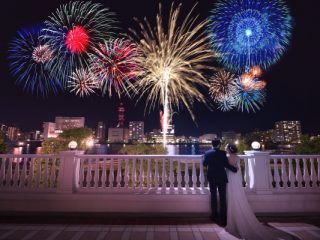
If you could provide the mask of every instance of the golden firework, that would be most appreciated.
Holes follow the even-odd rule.
[[[175,108],[179,109],[182,105],[186,107],[194,120],[194,115],[192,110],[192,106],[195,101],[206,103],[206,99],[199,89],[202,87],[208,88],[209,84],[203,72],[212,69],[211,65],[214,55],[210,48],[208,36],[206,31],[207,21],[199,21],[198,16],[194,18],[191,15],[196,5],[194,6],[186,17],[182,19],[179,17],[182,4],[180,4],[176,7],[172,3],[168,21],[165,25],[162,15],[162,7],[159,3],[159,12],[156,18],[156,25],[153,29],[150,24],[145,18],[143,22],[139,22],[140,31],[130,30],[132,34],[132,39],[136,41],[141,51],[141,56],[136,59],[137,63],[140,67],[137,75],[139,78],[135,85],[135,90],[139,97],[138,101],[145,95],[147,100],[146,109],[152,110],[157,106],[162,106],[164,110],[164,118]],[[165,127],[163,131],[167,131]]]

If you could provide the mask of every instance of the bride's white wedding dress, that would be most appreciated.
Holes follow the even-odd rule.
[[[252,209],[248,202],[245,192],[242,186],[242,181],[240,173],[240,169],[236,174],[228,170],[227,198],[227,225],[225,229],[228,232],[238,238],[248,240],[293,240],[294,238],[288,234],[276,229],[271,228],[263,225],[259,222],[254,214]],[[234,165],[239,166],[239,159],[236,155],[232,154],[228,157],[230,164]]]

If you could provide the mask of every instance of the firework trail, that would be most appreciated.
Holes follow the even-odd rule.
[[[49,18],[45,23],[46,26],[43,32],[42,38],[46,40],[50,47],[52,46],[54,58],[50,67],[54,75],[58,76],[65,86],[70,75],[78,68],[86,68],[88,63],[88,53],[92,52],[93,48],[97,46],[97,44],[102,42],[112,36],[114,28],[113,25],[116,21],[114,19],[114,14],[100,4],[94,3],[90,1],[74,1],[60,6],[55,12],[51,14]]]
[[[258,65],[265,69],[278,61],[285,51],[288,45],[291,37],[292,24],[292,20],[287,6],[283,0],[240,0],[219,0],[215,5],[210,18],[209,31],[213,48],[220,56],[221,63],[229,69],[239,72],[247,71],[251,66]]]
[[[142,53],[136,60],[141,69],[137,74],[140,78],[135,85],[140,100],[142,96],[147,96],[146,108],[154,109],[157,104],[163,106],[163,118],[167,120],[169,112],[175,107],[185,106],[193,118],[192,106],[195,100],[206,104],[205,98],[197,87],[208,87],[209,85],[202,72],[210,68],[209,65],[213,57],[213,52],[209,49],[208,42],[208,38],[205,29],[207,22],[203,21],[196,25],[197,18],[192,18],[193,7],[186,17],[182,20],[182,24],[178,24],[179,15],[181,7],[181,3],[177,8],[172,4],[167,26],[164,23],[162,15],[162,8],[160,3],[159,8],[159,13],[156,18],[156,27],[152,28],[148,21],[140,22],[140,33],[132,30],[133,38],[137,43]],[[164,139],[163,141],[166,145],[166,140],[167,124],[164,124],[163,129]]]
[[[136,46],[137,45],[128,40],[117,38],[106,41],[97,48],[95,48],[94,53],[90,54],[90,69],[97,77],[100,80],[102,93],[111,96],[113,89],[118,95],[120,99],[121,92],[125,92],[129,96],[129,88],[134,89],[131,80],[136,79],[136,72],[138,71],[138,67],[135,60],[139,55],[139,51]]]
[[[57,93],[63,89],[61,85],[55,76],[51,75],[48,65],[52,60],[53,56],[53,52],[48,44],[39,38],[41,33],[42,27],[41,25],[30,28],[28,28],[18,31],[18,36],[13,39],[9,47],[9,66],[11,74],[16,78],[16,83],[21,86],[22,86],[25,91],[30,93],[45,97],[50,93]]]

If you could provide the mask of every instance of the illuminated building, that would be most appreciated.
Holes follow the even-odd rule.
[[[85,123],[85,118],[83,117],[56,117],[55,120],[55,128],[58,133],[61,133],[63,130],[75,128],[83,128]]]
[[[222,132],[222,140],[226,143],[234,143],[241,138],[241,134],[239,133],[237,133],[233,131],[225,131],[227,132]]]
[[[301,126],[300,121],[280,121],[275,123],[276,139],[277,142],[287,143],[296,144],[301,142]]]
[[[55,138],[57,137],[57,133],[55,131],[56,124],[52,122],[44,122],[43,125],[43,136],[44,140],[48,139],[49,138]]]
[[[207,134],[205,134],[199,137],[199,142],[202,143],[211,143],[213,139],[216,139],[217,138],[217,134],[211,133]]]
[[[129,140],[137,141],[141,142],[143,141],[144,133],[144,122],[142,121],[130,121],[129,124]]]
[[[126,128],[109,128],[108,131],[108,142],[111,143],[128,142],[129,134],[129,130]]]
[[[105,142],[106,138],[106,126],[104,122],[101,121],[99,122],[98,123],[96,131],[96,139],[97,139],[99,143],[101,143]]]
[[[17,141],[19,138],[21,134],[20,133],[20,129],[16,127],[8,127],[7,135],[9,140],[13,141]]]

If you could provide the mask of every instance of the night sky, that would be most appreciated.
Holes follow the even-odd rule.
[[[261,111],[254,113],[249,113],[234,112],[224,113],[217,110],[211,111],[204,106],[196,103],[194,107],[197,123],[193,122],[186,110],[182,110],[173,117],[177,135],[199,135],[204,133],[213,132],[219,134],[223,131],[232,130],[245,133],[255,129],[265,130],[274,127],[274,122],[281,120],[301,120],[303,133],[315,134],[320,132],[319,82],[320,54],[319,0],[285,0],[288,4],[294,19],[294,28],[291,44],[287,52],[280,61],[266,72],[263,77],[268,83],[268,90],[267,101]],[[159,115],[158,110],[144,116],[144,101],[136,103],[135,99],[124,98],[120,100],[116,97],[111,98],[95,96],[82,99],[71,94],[63,94],[48,97],[45,99],[25,93],[14,83],[14,78],[9,75],[7,56],[8,45],[18,29],[42,22],[61,4],[69,1],[49,0],[45,1],[41,0],[5,0],[0,2],[1,10],[0,18],[2,24],[0,38],[0,100],[1,104],[0,117],[0,122],[9,125],[15,125],[26,131],[42,128],[42,121],[54,121],[54,116],[85,116],[87,127],[95,127],[97,122],[101,120],[106,122],[108,127],[115,126],[117,118],[117,107],[120,101],[124,102],[126,109],[126,120],[145,120],[146,130],[159,127]],[[158,9],[158,0],[102,0],[97,2],[101,2],[112,11],[117,13],[117,17],[123,30],[137,27],[132,17],[142,19],[145,15],[153,23]],[[209,10],[213,7],[214,0],[201,0],[195,10],[204,20],[209,14]],[[183,0],[183,10],[190,10],[195,1],[191,0]],[[169,10],[172,0],[164,0],[164,11]]]

